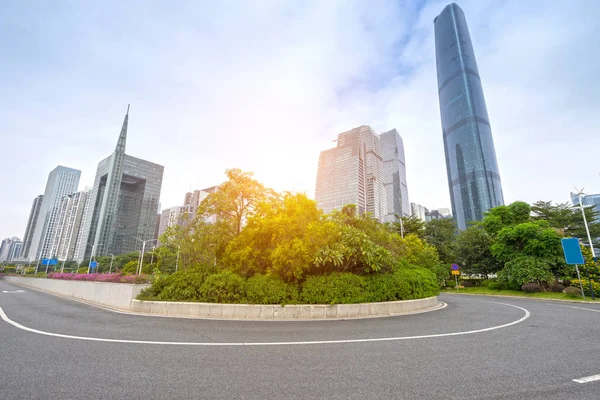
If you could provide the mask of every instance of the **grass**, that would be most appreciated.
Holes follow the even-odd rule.
[[[580,297],[576,297],[562,293],[549,292],[527,293],[517,290],[492,290],[485,287],[467,287],[469,288],[451,289],[442,289],[441,292],[450,293],[486,295],[505,296],[513,296],[531,298],[578,301],[584,300]],[[586,296],[585,301],[592,301],[590,296]],[[600,302],[597,296],[595,302]]]

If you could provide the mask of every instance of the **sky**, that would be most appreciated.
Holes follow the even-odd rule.
[[[165,208],[182,204],[186,191],[209,187],[224,181],[227,167],[253,171],[258,180],[279,191],[304,192],[313,198],[319,152],[335,145],[337,134],[357,126],[370,125],[377,133],[396,128],[405,142],[409,200],[433,209],[450,206],[437,93],[433,29],[433,20],[447,3],[442,1],[354,0],[121,1],[107,0],[102,2],[9,0],[0,5],[0,154],[3,170],[0,195],[0,237],[23,236],[33,198],[43,193],[49,172],[59,164],[82,170],[80,188],[92,186],[98,162],[113,152],[127,106],[131,105],[126,153],[165,166],[160,204]],[[600,114],[600,26],[597,22],[600,5],[596,0],[533,0],[529,1],[469,0],[458,2],[466,14],[485,95],[506,203],[518,200],[567,202],[574,185],[591,193],[600,193],[600,166],[598,162]]]

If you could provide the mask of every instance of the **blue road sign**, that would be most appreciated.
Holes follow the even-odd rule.
[[[580,245],[578,238],[562,238],[561,241],[565,258],[567,264],[572,265],[581,265],[585,264]]]
[[[459,269],[459,265],[457,264],[453,264],[452,263],[451,268],[454,271],[458,271]]]
[[[58,259],[49,259],[45,258],[43,259],[42,260],[42,265],[57,265],[58,263]]]
[[[97,267],[97,263],[96,261],[92,261],[90,264],[91,269],[92,268],[96,268]]]

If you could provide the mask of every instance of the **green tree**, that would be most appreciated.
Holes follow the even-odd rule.
[[[531,207],[529,204],[520,201],[516,201],[507,206],[504,205],[493,208],[487,211],[484,218],[480,224],[489,234],[494,235],[498,234],[499,231],[505,227],[518,224],[525,222],[530,221]]]
[[[491,249],[494,240],[492,236],[479,226],[471,226],[460,232],[456,240],[456,258],[457,262],[460,266],[462,271],[468,274],[480,274],[486,277],[490,274],[498,272],[502,267],[502,263],[498,262],[492,254]]]
[[[550,227],[554,228],[562,232],[566,236],[576,237],[587,243],[588,241],[584,223],[580,208],[577,206],[572,206],[567,203],[560,203],[554,204],[551,202],[538,201],[532,205],[533,219],[547,221]],[[600,216],[594,207],[586,207],[584,211],[592,239],[596,247],[600,244]]]
[[[426,242],[435,247],[438,253],[440,261],[446,264],[450,264],[454,262],[456,257],[455,252],[456,226],[453,219],[435,219],[426,223],[425,226],[424,238]]]
[[[392,222],[391,225],[393,227],[394,231],[401,235],[405,236],[411,234],[415,235],[420,238],[423,238],[425,234],[425,222],[413,215],[407,217],[403,216],[399,217],[399,221]]]

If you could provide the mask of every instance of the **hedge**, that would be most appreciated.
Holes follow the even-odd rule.
[[[379,274],[361,275],[350,273],[334,273],[326,275],[309,276],[305,281],[298,285],[284,282],[278,276],[256,274],[248,279],[229,271],[218,272],[194,270],[190,271],[180,271],[174,274],[157,278],[151,287],[142,291],[137,299],[144,300],[192,301],[217,303],[254,304],[345,304],[416,299],[439,295],[439,287],[434,273],[426,269],[417,267],[404,267],[391,272]]]

